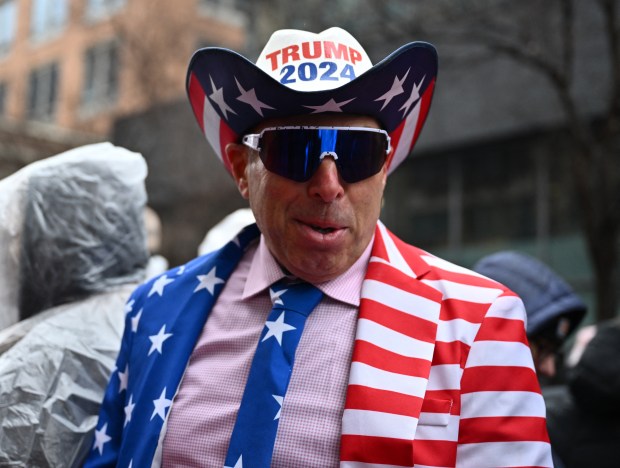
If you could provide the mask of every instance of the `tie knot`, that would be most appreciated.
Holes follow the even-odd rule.
[[[279,308],[286,310],[299,312],[307,316],[321,300],[323,293],[317,288],[311,284],[303,281],[293,282],[286,278],[275,283],[269,290],[274,309]]]

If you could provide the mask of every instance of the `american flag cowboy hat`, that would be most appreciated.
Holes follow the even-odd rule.
[[[389,157],[389,172],[393,171],[411,152],[421,130],[429,110],[437,74],[438,62],[436,50],[432,45],[424,42],[412,42],[401,47],[374,66],[357,40],[345,30],[334,27],[317,34],[299,30],[286,29],[274,32],[255,64],[234,51],[216,47],[203,48],[195,52],[189,64],[186,83],[189,99],[197,121],[216,154],[230,172],[229,162],[224,156],[227,143],[238,142],[243,135],[263,120],[303,114],[338,112],[375,117],[390,135],[393,149]]]

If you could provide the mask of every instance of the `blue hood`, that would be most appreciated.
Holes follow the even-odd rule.
[[[587,307],[566,281],[538,259],[521,253],[509,251],[501,251],[482,258],[475,264],[473,269],[477,272],[503,284],[520,296],[523,301],[527,314],[527,333],[529,337],[535,335],[561,317],[565,315],[570,321],[569,333],[574,330],[586,313]]]

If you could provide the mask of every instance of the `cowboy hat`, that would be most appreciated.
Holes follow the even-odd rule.
[[[374,66],[357,40],[345,30],[334,27],[317,34],[305,31],[288,29],[274,32],[255,64],[234,51],[215,47],[204,48],[195,52],[189,64],[186,82],[188,96],[197,121],[216,154],[230,172],[229,162],[224,156],[226,144],[238,141],[247,132],[263,120],[296,115],[331,112],[364,115],[376,118],[391,137],[393,150],[389,157],[388,171],[392,172],[411,152],[427,116],[437,74],[437,56],[434,46],[424,42],[414,42],[404,45]]]

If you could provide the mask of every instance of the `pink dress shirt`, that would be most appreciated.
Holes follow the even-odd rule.
[[[260,242],[250,247],[226,284],[205,325],[193,353],[169,414],[163,448],[162,467],[222,467],[256,346],[272,305],[267,288],[285,275],[260,237]],[[308,318],[296,355],[295,364],[281,414],[272,462],[273,468],[310,467],[336,467],[339,463],[341,425],[361,288],[371,251],[372,241],[363,254],[349,270],[334,280],[317,285],[326,295]]]

